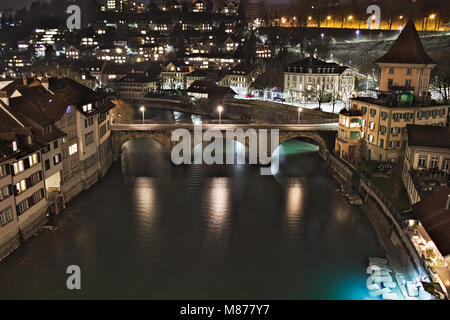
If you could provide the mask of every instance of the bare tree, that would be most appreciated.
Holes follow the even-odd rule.
[[[432,75],[432,89],[436,90],[440,94],[441,98],[445,103],[449,103],[450,99],[450,57],[449,53],[443,53],[436,58],[437,62],[437,67],[433,70]]]

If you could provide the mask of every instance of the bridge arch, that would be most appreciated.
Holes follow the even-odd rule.
[[[319,152],[322,156],[326,158],[329,152],[329,150],[328,146],[326,142],[318,133],[312,132],[292,132],[286,131],[288,132],[280,132],[279,145],[282,145],[283,143],[293,139],[302,139],[311,142],[319,147]]]
[[[119,134],[112,134],[113,154],[115,160],[119,160],[121,155],[123,146],[128,142],[133,140],[140,139],[145,139],[154,141],[161,145],[162,147],[170,153],[172,148],[172,142],[170,139],[170,134],[167,139],[166,132],[154,132],[136,131],[132,132],[122,132]]]

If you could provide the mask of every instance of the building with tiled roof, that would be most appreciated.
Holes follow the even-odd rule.
[[[435,64],[434,60],[425,52],[413,22],[409,21],[388,52],[375,62],[380,66],[381,71],[380,90],[374,92],[374,96],[353,98],[351,104],[352,108],[360,110],[363,115],[363,133],[362,137],[367,147],[362,157],[369,160],[397,160],[405,149],[406,140],[406,126],[410,124],[442,126],[446,126],[449,106],[440,101],[432,101],[429,92],[430,74]]]
[[[407,127],[407,141],[402,175],[402,179],[412,204],[416,203],[431,193],[435,192],[445,186],[449,183],[450,165],[450,131],[449,127],[435,126],[427,126],[413,125],[409,124]]]
[[[380,91],[390,91],[393,89],[411,91],[416,99],[423,98],[427,96],[429,89],[430,74],[436,63],[426,52],[419,37],[413,21],[409,20],[399,36],[387,53],[374,62],[380,67],[382,76],[380,86]]]
[[[318,97],[328,93],[334,94],[338,96],[343,100],[350,98],[354,88],[354,73],[348,66],[341,66],[335,63],[330,63],[311,56],[289,64],[285,67],[284,74],[284,87],[285,99],[298,102],[307,101],[316,101]]]
[[[66,78],[24,78],[1,81],[0,92],[0,259],[7,255],[19,245],[19,237],[26,239],[35,233],[47,220],[48,215],[56,214],[63,209],[64,204],[80,192],[88,188],[106,173],[112,161],[110,118],[109,111],[114,105],[106,96],[97,93],[73,80]]]

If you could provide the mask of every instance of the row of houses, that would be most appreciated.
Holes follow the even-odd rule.
[[[48,217],[58,214],[71,199],[91,186],[106,173],[112,162],[112,155],[110,117],[110,110],[114,105],[106,96],[98,94],[86,87],[68,78],[26,78],[13,79],[4,76],[0,80],[0,260],[19,246],[22,240],[28,239],[47,221]]]
[[[176,62],[171,62],[161,70],[153,70],[152,72],[136,73],[131,73],[123,76],[113,81],[112,86],[120,98],[131,100],[138,100],[144,98],[146,94],[160,90],[188,90],[195,81],[210,81],[221,87],[231,88],[237,95],[243,97],[251,91],[251,85],[265,70],[265,65],[261,63],[251,65],[237,64],[229,70],[203,69],[201,68],[195,69],[182,63]]]

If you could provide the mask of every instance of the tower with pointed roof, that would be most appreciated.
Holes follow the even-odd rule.
[[[381,74],[380,91],[411,91],[416,99],[421,99],[428,94],[430,81],[430,74],[436,63],[426,52],[419,37],[413,21],[409,20],[401,33],[387,53],[374,62],[381,68]]]

